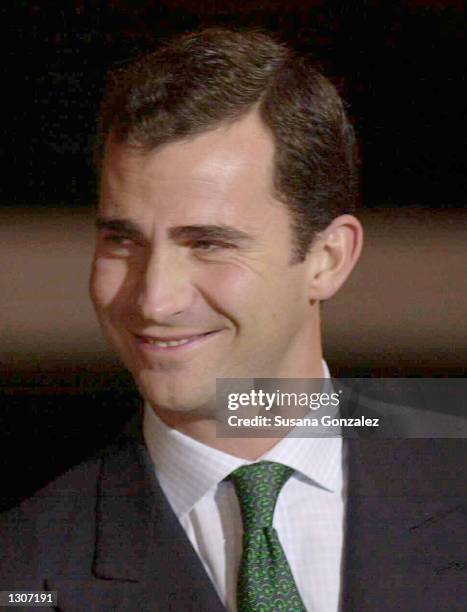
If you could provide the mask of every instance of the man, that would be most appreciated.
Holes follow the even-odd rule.
[[[132,374],[145,401],[141,432],[134,427],[102,454],[73,469],[6,516],[3,529],[9,558],[1,575],[1,588],[58,591],[58,610],[311,610],[456,610],[464,566],[456,541],[462,522],[459,485],[448,467],[455,462],[456,448],[438,446],[438,462],[430,445],[375,444],[333,438],[221,438],[216,436],[216,378],[328,378],[320,337],[320,302],[333,296],[354,268],[362,247],[362,227],[353,215],[356,178],[353,134],[336,90],[309,62],[262,34],[211,30],[179,38],[117,74],[104,99],[101,116],[101,191],[97,217],[97,239],[90,293],[103,331]],[[267,509],[269,523],[248,527],[260,506]],[[272,502],[263,495],[273,479],[282,480]],[[421,478],[429,460],[430,481]],[[458,591],[455,597],[446,596],[447,587]]]

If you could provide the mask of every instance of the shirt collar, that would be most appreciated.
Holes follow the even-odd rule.
[[[190,511],[196,503],[237,468],[252,462],[233,456],[208,446],[166,425],[154,412],[147,402],[144,408],[143,429],[145,441],[161,486],[179,520]],[[342,477],[341,464],[342,438],[296,438],[287,436],[281,440],[258,460],[275,461],[289,466],[316,485],[332,492],[338,490]],[[324,377],[329,379],[329,371],[327,365],[323,360]]]
[[[240,458],[228,454],[208,446],[166,425],[154,412],[146,401],[144,409],[143,430],[146,443],[150,455],[154,463],[156,474],[163,490],[167,496],[176,515],[181,518],[211,489],[229,475],[232,471],[248,462]]]
[[[331,492],[341,491],[342,482],[342,438],[297,437],[299,428],[295,428],[260,459],[286,464],[315,484]],[[332,385],[329,368],[323,359],[323,377]],[[309,433],[305,428],[304,434]]]

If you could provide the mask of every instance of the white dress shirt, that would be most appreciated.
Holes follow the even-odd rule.
[[[307,612],[337,612],[339,608],[345,501],[343,466],[342,438],[298,438],[288,435],[256,461],[269,460],[290,466],[296,471],[285,484],[278,498],[273,521]],[[171,505],[227,609],[232,612],[236,611],[236,580],[242,552],[242,522],[239,504],[232,482],[224,479],[236,468],[253,463],[209,447],[165,425],[146,403],[143,426],[144,436],[159,482]],[[325,363],[325,377],[330,375]]]

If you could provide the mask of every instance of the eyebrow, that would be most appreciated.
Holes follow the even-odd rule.
[[[231,226],[220,224],[221,225],[211,224],[206,225],[198,224],[196,225],[178,226],[170,229],[169,234],[170,238],[177,241],[184,240],[209,240],[228,241],[244,243],[248,243],[254,241],[254,236],[248,233]],[[98,230],[108,230],[122,233],[136,239],[145,239],[143,230],[135,223],[127,219],[105,218],[100,217],[96,221],[96,226]]]

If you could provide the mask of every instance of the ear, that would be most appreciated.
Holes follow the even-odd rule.
[[[331,298],[345,282],[358,260],[362,249],[363,241],[363,229],[358,219],[351,215],[346,214],[335,218],[327,228],[316,236],[307,258],[309,265],[308,293],[310,300],[325,300]]]

